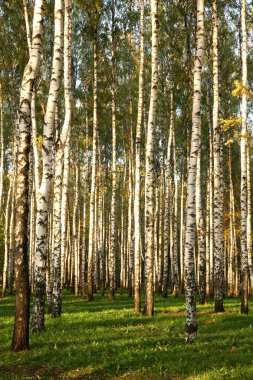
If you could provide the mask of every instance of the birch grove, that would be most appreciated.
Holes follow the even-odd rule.
[[[131,302],[134,311],[155,319],[162,303],[167,306],[175,296],[180,305],[186,305],[185,342],[195,342],[197,335],[197,314],[202,308],[211,307],[215,313],[223,313],[230,297],[240,297],[242,315],[249,313],[249,298],[253,293],[252,220],[252,120],[253,76],[251,68],[252,4],[243,0],[239,4],[204,0],[178,2],[158,1],[89,0],[85,2],[67,0],[41,1],[15,1],[0,4],[0,193],[0,286],[3,300],[15,295],[16,303],[12,350],[21,351],[29,348],[29,313],[31,296],[31,332],[38,334],[47,329],[48,317],[59,318],[66,299],[73,293],[85,312],[88,302],[104,298],[113,308],[123,296]]]

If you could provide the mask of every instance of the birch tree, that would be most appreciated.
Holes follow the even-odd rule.
[[[42,153],[42,177],[40,187],[37,196],[36,233],[35,250],[34,285],[34,300],[33,305],[32,332],[40,332],[44,330],[44,313],[45,301],[46,279],[47,240],[48,211],[50,198],[50,192],[52,179],[53,157],[52,153],[54,129],[55,115],[60,85],[60,80],[62,68],[63,31],[63,4],[62,0],[56,0],[54,12],[55,27],[54,34],[54,46],[52,66],[52,71],[50,83],[49,93],[44,123]]]
[[[62,270],[61,275],[61,286],[64,287],[66,265],[65,264],[66,260],[67,248],[68,241],[67,240],[67,230],[68,210],[67,208],[68,204],[68,198],[69,182],[70,150],[70,136],[68,135],[66,143],[64,148],[63,179],[62,187],[61,210],[61,266]]]
[[[154,254],[153,250],[154,248],[154,143],[155,121],[157,105],[158,70],[158,17],[157,8],[158,0],[151,0],[151,48],[151,89],[149,111],[147,132],[146,155],[145,186],[145,238],[146,236],[145,247],[145,314],[150,317],[154,312],[154,295],[153,276]]]
[[[3,191],[3,187],[4,171],[4,149],[3,130],[4,127],[3,122],[3,101],[2,86],[0,83],[0,211],[2,206]]]
[[[98,24],[101,10],[101,5],[98,1],[98,3],[94,4],[93,13],[88,15],[92,24],[93,34],[93,131],[92,154],[92,166],[91,181],[90,200],[89,223],[89,231],[88,252],[87,285],[87,297],[88,301],[93,301],[93,268],[94,234],[95,205],[96,186],[97,166],[98,142],[98,127],[97,104],[97,68],[98,64],[97,43]]]
[[[166,176],[165,174],[165,196],[164,219],[164,250],[163,273],[163,297],[167,298],[168,294],[169,258],[170,231],[170,200],[172,179],[171,178],[171,161],[172,149],[174,116],[174,100],[173,91],[170,87],[170,125],[167,149]]]
[[[199,300],[200,304],[204,304],[206,297],[206,256],[206,251],[204,221],[202,205],[201,188],[201,148],[198,152],[197,163],[196,186],[196,222],[197,230],[198,248],[199,270]],[[201,131],[199,131],[199,137],[201,143]]]
[[[64,123],[56,144],[55,151],[54,198],[53,207],[53,258],[52,262],[53,270],[52,304],[52,308],[51,315],[58,318],[61,314],[61,203],[62,193],[63,159],[64,148],[70,133],[71,119],[71,36],[72,32],[71,17],[71,0],[65,0],[64,11],[64,88],[65,114]]]
[[[241,294],[242,298],[241,303],[241,314],[248,314],[248,283],[249,279],[248,272],[249,271],[248,264],[247,241],[247,146],[247,95],[246,91],[247,87],[247,41],[246,18],[246,0],[242,0],[241,5],[241,22],[242,42],[241,46],[242,66],[242,84],[243,88],[242,93],[241,118],[242,118],[241,141],[241,211],[241,277]]]
[[[32,143],[33,150],[32,148],[32,160],[34,176],[35,186],[36,199],[37,201],[37,197],[39,188],[39,156],[37,144],[37,126],[36,122],[35,99],[35,86],[33,86],[32,98],[31,103],[31,115],[32,131],[31,135]],[[28,13],[28,2],[27,0],[23,0],[24,16],[25,20],[26,30],[27,44],[29,52],[29,55],[31,55],[31,48],[32,44],[31,37],[30,25]]]
[[[31,54],[28,63],[25,68],[21,84],[20,99],[18,114],[19,140],[18,146],[17,159],[16,190],[16,207],[15,230],[15,273],[16,295],[15,320],[12,341],[12,351],[21,351],[29,348],[29,311],[30,305],[29,284],[28,261],[27,249],[28,243],[27,231],[28,215],[29,157],[31,132],[30,134],[31,124],[31,104],[33,87],[34,83],[40,63],[42,51],[42,45],[41,38],[42,32],[43,4],[43,0],[36,0],[34,6],[33,28]]]
[[[10,267],[9,256],[10,251],[9,246],[9,222],[10,216],[11,200],[13,184],[13,179],[11,173],[9,176],[9,182],[10,180],[7,196],[6,206],[5,215],[5,233],[4,242],[5,240],[4,249],[4,259],[3,270],[2,291],[2,298],[5,298],[8,279],[9,265]]]
[[[218,30],[217,7],[216,0],[213,0],[213,12],[212,16],[213,28],[213,72],[213,92],[214,96],[213,105],[213,153],[214,187],[214,194],[213,198],[214,212],[213,224],[214,232],[214,288],[215,312],[224,312],[223,301],[223,292],[224,270],[224,259],[222,235],[222,222],[221,203],[223,202],[221,189],[222,185],[221,178],[221,149],[220,147],[221,143],[220,129],[218,120],[219,116],[219,103],[218,60]]]
[[[140,178],[141,160],[140,156],[141,140],[141,132],[143,109],[143,84],[144,80],[143,76],[144,72],[144,0],[140,0],[140,37],[139,54],[140,58],[139,77],[138,107],[137,122],[136,130],[135,153],[135,187],[134,210],[134,233],[135,237],[134,244],[134,293],[135,311],[140,313],[141,309],[140,288],[140,245],[141,237],[140,214]]]
[[[194,63],[194,90],[193,97],[192,120],[192,131],[190,155],[187,183],[187,200],[186,223],[185,259],[185,283],[186,305],[186,315],[185,336],[186,342],[192,342],[196,339],[197,327],[196,302],[195,295],[195,273],[194,250],[195,245],[196,211],[196,198],[195,194],[196,188],[196,173],[198,152],[200,148],[200,139],[199,137],[201,125],[201,81],[202,63],[204,55],[204,0],[197,0],[197,17],[196,40],[196,51]]]
[[[110,241],[109,264],[109,279],[110,283],[109,288],[109,299],[113,300],[115,297],[114,293],[116,288],[116,182],[117,178],[116,173],[117,168],[116,165],[116,104],[115,100],[116,94],[116,78],[115,55],[115,0],[112,0],[111,9],[112,14],[111,47],[112,80],[111,89],[112,105],[111,103],[112,113],[112,176],[112,186],[111,209],[111,220]],[[128,222],[131,223],[131,221]]]

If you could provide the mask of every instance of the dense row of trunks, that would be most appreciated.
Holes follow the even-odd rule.
[[[42,51],[43,0],[35,0],[33,27],[30,32],[26,0],[23,3],[29,53],[30,57],[22,78],[18,119],[18,130],[12,152],[14,167],[9,179],[9,188],[6,193],[5,210],[5,243],[2,294],[16,290],[16,313],[12,347],[16,351],[29,348],[29,319],[30,291],[33,298],[31,330],[38,333],[45,329],[44,320],[46,298],[52,317],[60,317],[63,288],[71,289],[76,296],[81,295],[92,302],[94,292],[108,290],[109,300],[114,300],[117,288],[128,289],[130,296],[134,296],[134,310],[139,313],[143,305],[145,315],[154,315],[154,291],[164,297],[184,293],[186,298],[186,314],[185,337],[187,342],[195,341],[197,329],[196,294],[201,304],[214,297],[214,312],[224,312],[223,299],[226,294],[242,296],[241,313],[248,313],[248,296],[252,291],[252,259],[250,169],[250,149],[248,141],[247,116],[247,61],[246,0],[241,1],[242,52],[241,129],[240,143],[241,161],[241,203],[240,256],[236,228],[234,185],[232,175],[233,157],[228,143],[229,231],[224,235],[224,206],[223,139],[220,119],[219,78],[219,19],[216,0],[212,1],[212,80],[213,103],[207,93],[209,105],[209,136],[208,171],[205,191],[202,182],[202,71],[205,55],[205,11],[204,0],[197,0],[196,25],[196,48],[194,60],[192,97],[189,95],[192,113],[192,131],[186,142],[184,165],[187,170],[179,169],[175,128],[176,109],[175,102],[176,84],[170,71],[163,87],[163,96],[169,98],[169,125],[167,134],[165,114],[164,119],[160,168],[156,169],[156,122],[159,76],[159,59],[158,0],[151,0],[151,74],[148,118],[144,111],[144,37],[145,11],[144,0],[140,0],[139,14],[140,18],[138,96],[136,128],[132,119],[129,138],[130,154],[125,154],[124,160],[117,160],[117,109],[116,18],[116,0],[110,2],[111,18],[111,89],[111,142],[112,158],[110,166],[103,160],[98,121],[98,67],[99,63],[98,32],[101,9],[101,3],[95,1],[88,13],[92,32],[93,79],[92,84],[92,142],[89,146],[88,103],[85,99],[84,129],[80,132],[85,138],[83,160],[78,146],[74,147],[75,139],[73,115],[72,82],[73,63],[71,59],[72,33],[71,0],[54,0],[54,39],[50,86],[44,120],[41,153],[38,149],[35,105],[36,93],[34,83],[39,68]],[[0,168],[0,205],[3,205],[4,150],[3,141],[3,100],[0,86]],[[64,120],[58,117],[58,104],[62,85],[64,100]],[[141,292],[144,291],[144,304],[141,306]],[[130,113],[132,118],[132,98],[130,98]]]

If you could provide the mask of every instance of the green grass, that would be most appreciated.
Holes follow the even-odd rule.
[[[198,338],[195,344],[184,344],[185,305],[183,296],[175,299],[171,296],[167,299],[155,298],[155,314],[152,318],[135,314],[133,310],[133,301],[123,292],[118,292],[114,303],[96,293],[94,302],[90,303],[69,293],[65,293],[63,299],[63,313],[61,319],[53,319],[47,314],[46,319],[46,332],[36,335],[31,333],[30,338],[31,350],[21,353],[12,353],[10,349],[14,310],[14,298],[10,297],[0,301],[0,379],[100,379],[200,379],[204,380],[211,379],[253,379],[253,323],[252,312],[247,316],[240,315],[240,299],[227,298],[225,302],[226,314],[212,314],[213,305],[198,306]],[[253,311],[253,305],[251,300],[249,309]]]

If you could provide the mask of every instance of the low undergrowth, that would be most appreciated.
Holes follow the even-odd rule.
[[[0,379],[99,379],[139,379],[199,379],[203,380],[212,379],[253,379],[253,325],[252,310],[248,316],[240,315],[240,300],[229,298],[225,300],[225,313],[214,315],[212,303],[198,307],[198,336],[195,344],[185,344],[184,339],[185,308],[184,297],[174,298],[170,296],[166,299],[155,297],[155,314],[152,318],[134,314],[132,301],[125,292],[118,292],[115,301],[108,301],[107,297],[97,293],[93,302],[89,303],[85,300],[70,293],[64,293],[62,318],[55,320],[46,314],[46,331],[41,334],[30,334],[31,350],[21,353],[14,353],[10,351],[15,299],[10,296],[0,302]],[[250,300],[251,311],[253,305]]]

